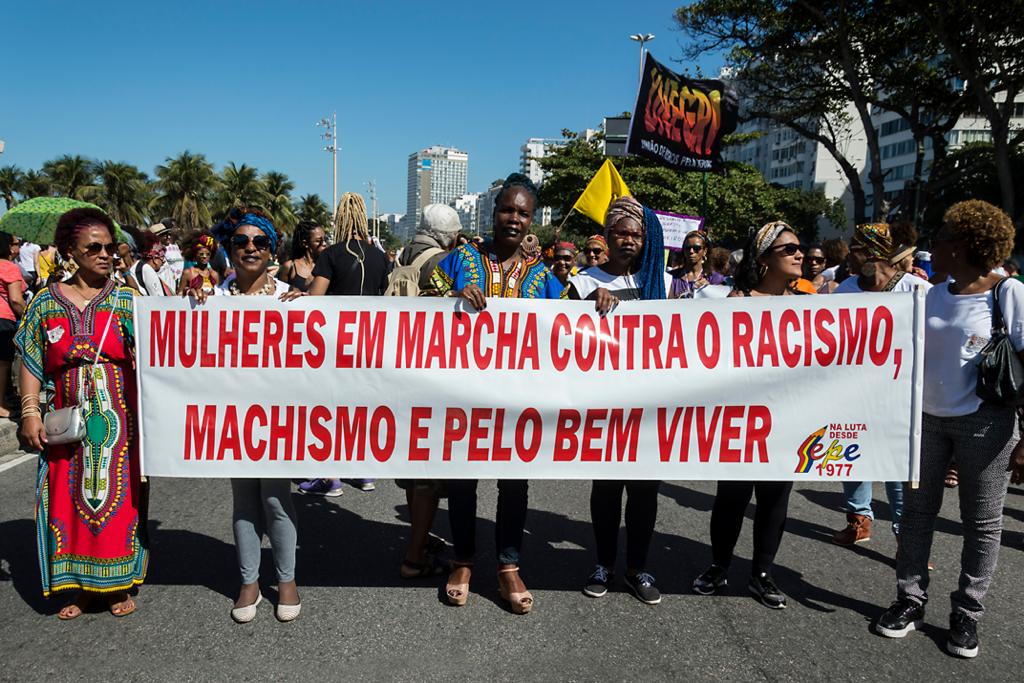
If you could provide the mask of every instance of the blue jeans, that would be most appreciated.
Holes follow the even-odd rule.
[[[843,489],[846,500],[846,509],[847,513],[862,515],[874,519],[872,507],[872,482],[843,482]],[[899,534],[899,525],[903,509],[903,490],[901,482],[885,482],[886,493],[892,513],[893,527],[893,534]]]

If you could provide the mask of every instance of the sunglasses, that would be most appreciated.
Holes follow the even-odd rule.
[[[690,252],[700,252],[705,248],[701,245],[684,245],[683,250]]]
[[[107,255],[112,256],[116,253],[117,247],[113,242],[109,243],[92,242],[84,246],[85,253],[90,256],[97,256],[101,251],[105,251]]]
[[[807,257],[808,261],[813,264],[822,264],[827,260],[823,257]]]
[[[788,257],[793,256],[798,253],[803,253],[805,249],[803,245],[791,243],[770,248],[772,251],[784,255]]]
[[[258,250],[269,250],[270,244],[270,239],[265,235],[256,235],[252,237],[244,234],[234,234],[231,239],[232,246],[236,248],[244,248],[251,242],[254,247]]]
[[[605,250],[598,248],[588,248],[583,250],[584,253],[590,255],[601,255]]]

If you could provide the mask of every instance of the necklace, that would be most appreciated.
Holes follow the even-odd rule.
[[[276,290],[276,284],[273,279],[265,274],[266,282],[258,291],[250,293],[241,291],[237,283],[237,279],[233,279],[229,285],[229,290],[231,295],[240,296],[266,296],[274,294]]]

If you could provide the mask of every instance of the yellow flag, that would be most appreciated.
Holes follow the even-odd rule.
[[[632,195],[610,159],[606,159],[601,167],[588,184],[585,190],[573,206],[575,210],[587,216],[602,226],[609,206],[615,200],[623,196]]]

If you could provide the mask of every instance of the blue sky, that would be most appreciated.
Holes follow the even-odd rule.
[[[204,153],[218,168],[230,161],[288,173],[300,194],[314,192],[331,201],[330,159],[313,124],[336,108],[340,140],[339,191],[367,191],[366,181],[376,180],[380,212],[405,212],[407,155],[431,144],[454,145],[470,154],[469,191],[484,190],[490,181],[518,169],[519,147],[528,137],[558,137],[561,129],[596,127],[603,117],[633,109],[639,47],[627,37],[634,32],[657,34],[649,49],[666,64],[680,58],[680,36],[673,28],[672,11],[685,1],[597,2],[591,1],[490,3],[486,2],[239,2],[227,0],[95,3],[41,1],[8,4],[0,17],[5,78],[0,88],[0,138],[7,142],[0,163],[35,169],[45,160],[66,153],[133,163],[151,175],[156,165],[184,150]],[[709,74],[717,73],[717,58],[699,64]]]

